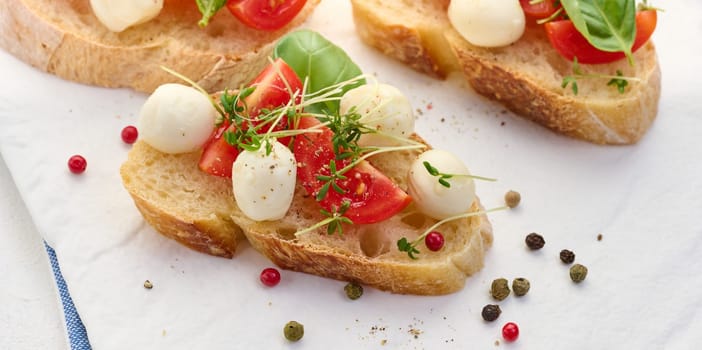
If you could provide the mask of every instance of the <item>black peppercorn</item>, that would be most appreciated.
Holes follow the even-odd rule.
[[[568,264],[569,264],[573,263],[575,259],[575,255],[572,251],[565,249],[560,251],[560,259],[563,263]]]
[[[525,242],[528,247],[532,250],[536,250],[540,249],[545,245],[545,241],[543,237],[537,233],[531,233],[526,236]]]
[[[500,316],[501,312],[499,305],[493,304],[488,304],[483,307],[481,315],[485,321],[491,322],[495,320]]]

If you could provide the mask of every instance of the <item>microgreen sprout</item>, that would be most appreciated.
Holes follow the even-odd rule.
[[[496,181],[496,179],[492,178],[483,177],[469,174],[449,174],[441,172],[428,161],[424,161],[423,164],[428,173],[431,175],[439,178],[438,181],[441,185],[447,188],[452,187],[448,179],[455,177],[467,177],[487,181]]]
[[[599,79],[610,79],[607,84],[609,86],[615,86],[620,93],[624,93],[629,81],[640,81],[640,79],[635,77],[629,77],[623,76],[623,73],[618,69],[616,75],[610,75],[587,73],[582,70],[576,58],[574,58],[573,65],[573,74],[564,77],[561,84],[562,89],[570,85],[574,95],[577,95],[579,91],[577,83],[578,79],[592,78]]]
[[[344,215],[350,207],[351,202],[348,200],[344,200],[339,208],[332,206],[331,211],[323,210],[325,209],[320,210],[321,214],[326,218],[309,227],[296,232],[294,236],[298,237],[304,234],[315,230],[326,225],[327,225],[327,234],[331,235],[336,232],[343,235],[343,224],[353,224],[352,220],[345,216]]]
[[[317,175],[317,179],[326,183],[320,188],[320,189],[315,197],[316,201],[322,201],[326,196],[330,188],[330,187],[336,192],[343,195],[346,191],[337,184],[337,180],[345,180],[348,178],[338,171],[337,171],[335,159],[331,159],[329,165],[330,175]]]
[[[452,221],[466,218],[485,214],[496,211],[509,209],[506,205],[501,207],[493,208],[492,209],[465,213],[464,213],[446,218],[439,221],[427,229],[419,236],[414,240],[410,242],[406,237],[403,237],[397,241],[398,250],[402,252],[406,252],[411,259],[419,259],[414,255],[421,253],[416,247],[422,242],[423,242],[428,234],[436,229],[443,224]]]

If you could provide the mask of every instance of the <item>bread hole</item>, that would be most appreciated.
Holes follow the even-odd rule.
[[[402,217],[401,222],[414,228],[417,229],[423,228],[426,224],[427,218],[425,215],[418,212],[414,212],[409,214]]]
[[[163,191],[157,191],[157,194],[160,198],[165,199],[170,197],[170,196],[167,192]]]
[[[297,232],[297,228],[290,226],[281,226],[283,227],[278,227],[276,230],[278,236],[282,239],[288,241],[296,239],[295,234]]]
[[[376,257],[383,254],[389,252],[391,245],[392,245],[390,241],[388,236],[384,234],[375,228],[369,228],[360,233],[359,238],[359,242],[362,253],[369,257]]]

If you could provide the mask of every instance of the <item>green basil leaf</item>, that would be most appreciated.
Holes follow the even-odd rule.
[[[307,93],[313,93],[330,86],[356,77],[363,73],[360,69],[343,50],[316,32],[308,30],[298,30],[287,35],[280,39],[275,48],[273,54],[273,58],[282,58],[297,74],[303,80],[308,79]],[[328,101],[307,107],[307,112],[338,114],[339,101]],[[358,83],[345,87],[339,96],[351,89],[366,83],[360,80]]]
[[[204,27],[209,23],[210,18],[226,4],[227,0],[195,0],[198,7],[203,16],[201,20],[198,23],[199,26]]]
[[[591,44],[598,49],[607,52],[623,52],[627,57],[630,63],[633,64],[632,49],[636,34],[636,27],[635,23],[636,11],[635,0],[560,0],[563,7],[576,28],[587,40]]]

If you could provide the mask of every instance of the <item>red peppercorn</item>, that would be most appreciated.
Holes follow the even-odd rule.
[[[69,158],[68,163],[68,167],[71,172],[75,174],[79,174],[83,173],[86,169],[87,165],[87,162],[84,157],[83,157],[79,155],[74,155]]]
[[[261,282],[265,285],[271,287],[275,286],[280,282],[281,276],[278,270],[274,268],[266,268],[261,272],[260,277]]]
[[[138,131],[136,127],[130,125],[123,128],[121,132],[121,137],[124,142],[128,144],[132,144],[137,141],[138,135]]]
[[[425,238],[425,244],[429,250],[434,251],[440,251],[444,244],[444,238],[442,234],[440,232],[436,231],[431,231]]]
[[[516,341],[519,335],[519,330],[518,325],[512,322],[508,322],[503,326],[502,331],[502,335],[505,340],[505,341],[510,342]]]

